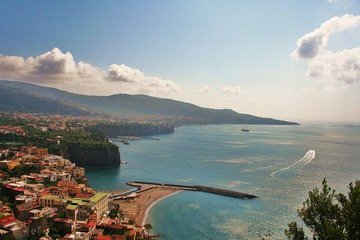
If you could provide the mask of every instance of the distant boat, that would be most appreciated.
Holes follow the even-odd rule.
[[[247,126],[244,127],[240,130],[243,132],[250,132],[250,131],[247,127]]]

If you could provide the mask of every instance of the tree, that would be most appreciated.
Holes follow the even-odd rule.
[[[9,202],[9,198],[8,197],[4,195],[0,195],[0,201],[4,203],[8,203]]]
[[[356,240],[360,239],[360,181],[356,181],[355,184],[351,183],[349,185],[349,190],[348,198],[344,195],[340,193],[337,197],[342,209],[342,215],[344,223],[344,226],[346,230],[348,240]]]
[[[150,234],[150,230],[154,227],[150,224],[145,224],[144,227],[147,231],[148,233],[149,236]]]
[[[287,230],[285,230],[285,234],[289,239],[296,240],[306,240],[308,239],[305,235],[304,231],[302,227],[298,227],[296,222],[293,222],[288,225],[289,229]]]
[[[114,208],[110,211],[109,216],[112,220],[113,219],[117,217],[119,212],[120,211],[116,208]]]
[[[355,184],[350,183],[348,197],[342,194],[336,194],[327,184],[326,178],[322,183],[322,187],[321,191],[317,188],[316,188],[309,192],[309,198],[303,203],[303,207],[298,210],[298,214],[308,228],[309,228],[313,235],[313,240],[331,240],[335,239],[340,240],[351,240],[360,239],[360,181],[356,181]],[[304,240],[308,239],[305,234],[303,228],[299,227],[296,222],[293,222],[288,225],[289,229],[285,230],[285,235],[292,240]]]

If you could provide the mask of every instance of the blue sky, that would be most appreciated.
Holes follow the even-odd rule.
[[[306,34],[312,32],[323,23],[337,16],[351,15],[354,20],[360,13],[360,4],[358,0],[274,1],[248,1],[0,1],[0,54],[4,56],[31,57],[35,58],[49,52],[50,56],[70,53],[64,59],[77,63],[82,61],[103,72],[84,78],[73,75],[78,69],[77,65],[61,72],[55,65],[52,72],[38,72],[16,74],[0,67],[0,77],[4,78],[32,82],[80,93],[91,94],[141,93],[187,101],[206,107],[231,108],[240,112],[293,120],[340,121],[360,121],[360,83],[356,71],[345,84],[344,73],[339,73],[340,77],[327,82],[329,77],[317,73],[309,74],[309,68],[321,60],[329,66],[329,59],[338,59],[322,54],[327,52],[338,53],[345,49],[357,49],[360,44],[360,26],[356,24],[325,34],[329,38],[323,50],[311,60],[301,57],[296,59],[290,55],[297,47],[297,41]],[[57,63],[56,57],[46,60],[47,65]],[[59,51],[51,52],[56,47]]]

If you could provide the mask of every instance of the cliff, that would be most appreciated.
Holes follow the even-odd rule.
[[[95,146],[76,143],[68,143],[64,152],[63,155],[69,159],[73,162],[78,166],[87,167],[112,166],[120,165],[121,159],[119,149],[116,145],[111,145],[107,144]]]

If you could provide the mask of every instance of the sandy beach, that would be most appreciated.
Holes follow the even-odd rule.
[[[136,197],[132,199],[122,200],[114,200],[113,203],[118,203],[123,214],[126,217],[133,220],[137,226],[142,226],[145,222],[148,212],[153,205],[165,198],[182,190],[177,188],[162,186],[157,186],[155,187],[150,187],[139,192]]]

